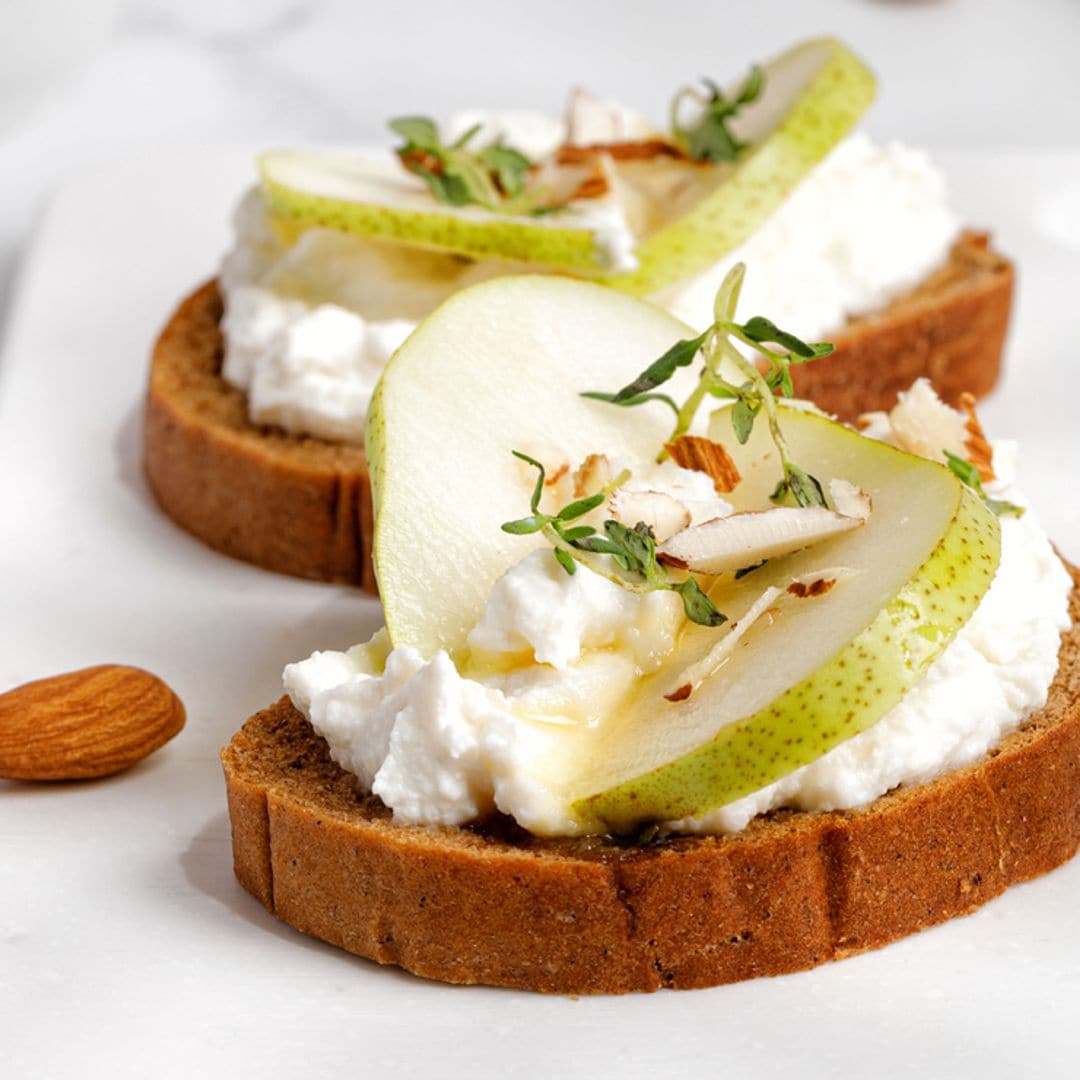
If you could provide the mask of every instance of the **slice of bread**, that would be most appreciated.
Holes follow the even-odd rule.
[[[1014,277],[1012,263],[990,249],[988,235],[969,231],[961,235],[945,264],[912,291],[899,296],[882,312],[850,320],[841,334],[834,336],[835,352],[825,359],[791,369],[796,396],[810,399],[842,419],[853,420],[863,412],[891,409],[899,394],[921,376],[929,379],[943,401],[955,407],[965,390],[980,399],[993,389],[999,376],[1002,352],[1009,321]]]
[[[222,379],[221,296],[212,281],[184,300],[161,334],[153,353],[144,424],[144,461],[149,484],[161,508],[179,525],[215,549],[274,571],[315,579],[351,583],[376,590],[370,555],[373,521],[369,475],[362,450],[250,423],[244,394]],[[926,375],[946,400],[955,403],[965,389],[981,397],[996,382],[1010,305],[1013,278],[1010,262],[989,250],[985,236],[967,232],[956,244],[945,267],[879,315],[854,320],[836,339],[837,351],[827,359],[792,369],[796,391],[843,418],[893,406],[897,392]]]
[[[154,349],[144,417],[144,468],[153,494],[164,512],[184,529],[219,551],[276,572],[321,580],[354,584],[376,590],[369,549],[373,530],[373,512],[367,464],[362,448],[287,433],[275,427],[253,425],[248,419],[246,395],[222,379],[223,342],[220,328],[223,306],[216,282],[209,282],[185,299],[167,324]]]
[[[822,813],[783,811],[761,817],[736,836],[674,838],[653,846],[633,848],[606,838],[539,839],[503,820],[473,829],[396,826],[379,799],[356,794],[353,777],[330,761],[326,744],[286,698],[250,719],[223,752],[237,878],[268,910],[301,931],[368,958],[434,979],[564,993],[618,992],[700,987],[799,970],[858,953],[974,910],[1009,886],[1049,871],[1074,855],[1080,842],[1080,573],[1073,571],[1072,628],[1063,635],[1057,675],[1045,707],[980,761],[925,785],[894,790],[864,809]]]

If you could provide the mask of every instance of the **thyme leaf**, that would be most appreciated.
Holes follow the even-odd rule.
[[[777,417],[775,397],[793,395],[790,366],[807,363],[829,355],[835,347],[829,343],[808,343],[761,315],[740,324],[733,319],[746,269],[740,262],[729,271],[718,291],[714,305],[715,322],[698,337],[678,341],[633,380],[615,393],[589,392],[582,396],[627,407],[661,399],[677,415],[672,435],[664,442],[671,443],[689,430],[697,410],[706,395],[733,400],[730,416],[734,436],[741,445],[748,441],[758,417],[764,413],[781,461],[783,477],[773,494],[774,501],[790,495],[799,506],[828,506],[819,481],[792,462]],[[670,380],[680,368],[690,366],[700,352],[704,362],[697,386],[680,407],[669,395],[653,392]],[[749,346],[769,363],[764,374],[734,346],[737,341]],[[728,377],[733,369],[743,378],[736,384]],[[657,459],[663,461],[668,455],[665,448]]]
[[[640,593],[667,589],[680,595],[687,619],[701,625],[715,627],[727,621],[727,617],[717,609],[695,578],[689,576],[682,580],[671,580],[666,568],[657,561],[655,536],[647,524],[640,522],[631,527],[612,519],[604,521],[602,536],[590,525],[568,525],[599,507],[613,488],[626,480],[625,474],[600,491],[573,501],[551,515],[538,510],[546,476],[543,464],[515,449],[514,456],[537,469],[537,479],[530,498],[530,515],[503,523],[500,528],[509,534],[524,535],[542,532],[552,543],[554,557],[568,574],[575,574],[579,562],[624,588]]]
[[[450,145],[445,143],[434,121],[424,116],[405,116],[390,120],[389,127],[405,141],[395,150],[403,166],[424,181],[435,198],[443,204],[456,207],[473,204],[493,211],[509,213],[533,213],[543,209],[526,193],[526,181],[533,162],[522,152],[500,141],[476,150],[469,145],[481,129],[475,124]]]
[[[996,516],[1023,516],[1024,508],[1011,502],[993,499],[985,493],[978,467],[955,454],[946,450],[943,451],[950,469],[962,482],[973,490]]]
[[[712,163],[733,162],[748,144],[740,140],[730,131],[729,123],[744,106],[758,99],[764,88],[765,78],[763,69],[755,64],[741,87],[732,98],[728,98],[714,81],[702,78],[701,82],[704,89],[694,86],[684,86],[677,91],[670,106],[670,128],[675,139],[693,160]],[[684,125],[680,119],[687,101],[692,102],[698,108],[692,123]]]

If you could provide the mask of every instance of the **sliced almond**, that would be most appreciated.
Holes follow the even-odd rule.
[[[141,669],[117,664],[88,668],[28,683],[0,695],[0,778],[23,780],[67,780],[103,777],[127,769],[164,744],[183,728],[186,715],[182,702],[162,680]]]
[[[729,660],[739,642],[752,625],[771,611],[773,604],[783,594],[779,588],[771,586],[766,589],[745,614],[737,622],[731,623],[729,631],[702,659],[688,667],[677,680],[676,689],[664,695],[667,701],[675,703],[687,700],[699,686]]]
[[[665,445],[666,449],[676,464],[685,469],[703,472],[713,479],[715,489],[718,494],[730,493],[737,486],[741,479],[738,469],[723,445],[700,436],[684,435]]]
[[[766,510],[745,512],[715,519],[682,531],[669,539],[658,550],[658,560],[667,565],[711,575],[732,571],[800,550],[862,526],[865,519],[817,507],[778,507]]]
[[[817,577],[809,582],[798,580],[792,581],[787,587],[786,592],[798,598],[815,598],[828,592],[836,585],[837,579],[829,577]]]
[[[782,613],[782,601],[786,600],[785,593],[800,599],[814,599],[826,594],[839,582],[855,575],[853,569],[838,566],[793,578],[784,589],[776,586],[767,587],[741,618],[730,625],[728,633],[701,659],[684,670],[676,683],[676,689],[664,695],[667,701],[675,703],[687,700],[703,682],[726,664],[749,629],[763,619],[773,619]]]
[[[584,145],[565,144],[556,150],[555,161],[561,165],[586,164],[603,155],[617,161],[646,161],[666,157],[689,161],[688,155],[682,148],[673,143],[661,138],[650,138],[638,140],[626,140],[592,143]]]
[[[546,474],[545,486],[556,486],[569,471],[569,465],[564,462],[554,470]]]
[[[614,477],[612,466],[608,458],[602,454],[590,454],[573,473],[574,497],[581,498],[592,494],[610,485]]]
[[[573,190],[569,196],[570,202],[588,199],[601,198],[608,194],[611,188],[608,172],[604,169],[599,161],[594,161],[588,172]]]
[[[834,478],[829,483],[829,493],[836,511],[842,515],[858,518],[864,521],[868,518],[872,510],[872,500],[871,496],[856,486],[842,479]]]
[[[636,491],[619,488],[609,498],[609,509],[613,517],[623,524],[631,527],[641,522],[650,527],[657,542],[662,543],[677,533],[688,528],[691,523],[691,514],[683,504],[668,494],[656,491]]]
[[[971,393],[965,392],[960,397],[960,405],[968,417],[964,427],[968,434],[964,444],[968,461],[976,467],[983,482],[989,482],[995,479],[993,467],[993,452],[991,444],[985,435],[975,409],[975,398]]]

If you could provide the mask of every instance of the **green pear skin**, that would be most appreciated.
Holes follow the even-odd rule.
[[[953,521],[933,552],[905,586],[858,635],[825,664],[754,715],[721,728],[714,740],[654,771],[578,801],[574,811],[600,821],[613,832],[625,832],[649,821],[668,821],[703,814],[767,786],[874,724],[916,684],[968,619],[993,580],[1000,558],[1000,528],[996,519],[974,493],[957,481],[957,506]]]

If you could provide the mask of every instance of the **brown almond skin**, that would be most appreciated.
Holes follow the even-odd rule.
[[[30,682],[0,695],[0,779],[47,781],[100,778],[130,768],[177,734],[184,726],[186,712],[181,701],[160,678],[142,669],[121,665],[100,665]]]

